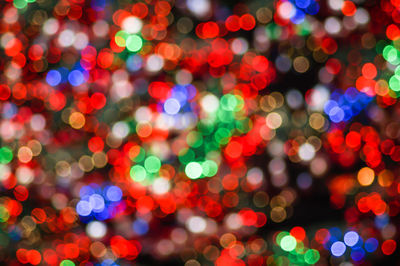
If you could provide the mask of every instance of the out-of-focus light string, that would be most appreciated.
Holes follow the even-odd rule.
[[[398,111],[397,97],[400,90],[399,53],[399,2],[394,0],[372,3],[344,0],[292,0],[229,2],[204,0],[123,2],[102,0],[83,1],[7,0],[2,7],[0,34],[2,79],[0,83],[0,192],[0,258],[8,264],[55,265],[123,265],[132,263],[157,264],[175,259],[187,266],[208,264],[225,265],[269,265],[358,264],[396,259],[400,185],[397,176],[400,157]],[[302,218],[320,212],[325,220],[318,223]],[[309,215],[312,202],[321,202],[326,198],[325,206]],[[333,221],[329,211],[340,214]]]

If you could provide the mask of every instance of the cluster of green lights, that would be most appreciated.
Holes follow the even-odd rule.
[[[143,45],[143,41],[141,37],[135,34],[130,34],[122,30],[118,32],[117,32],[114,38],[115,39],[115,43],[120,47],[126,47],[128,51],[133,52],[137,52],[141,49]]]
[[[244,100],[240,95],[226,94],[221,97],[218,108],[213,113],[209,113],[209,117],[200,121],[197,126],[197,130],[188,133],[186,140],[188,147],[181,150],[178,155],[178,159],[184,166],[185,174],[191,179],[195,179],[214,176],[218,171],[218,165],[212,158],[215,153],[220,154],[220,147],[229,143],[230,139],[237,133],[242,134],[248,132],[251,128],[251,122],[244,114]]]
[[[400,53],[398,49],[391,45],[388,45],[383,49],[382,54],[385,60],[392,64],[392,65],[396,65],[400,63]]]
[[[13,158],[13,154],[10,148],[6,147],[2,147],[1,149],[0,147],[0,163],[2,164],[6,164],[10,162]]]
[[[228,144],[231,138],[236,134],[242,134],[248,132],[251,128],[252,124],[250,119],[245,116],[244,109],[245,104],[243,99],[240,95],[226,94],[221,97],[218,109],[212,114],[210,119],[206,119],[199,122],[196,130],[189,132],[186,137],[187,147],[181,150],[178,154],[178,160],[183,165],[182,169],[189,179],[195,179],[215,176],[218,171],[218,166],[215,159],[219,156],[221,146]],[[134,181],[146,184],[150,183],[161,167],[161,160],[154,156],[148,156],[142,147],[139,152],[132,160],[137,164],[131,167],[130,176]],[[127,32],[121,31],[116,34],[116,43],[121,46],[125,44],[128,37]]]
[[[312,265],[318,262],[320,258],[320,255],[318,251],[314,249],[309,249],[305,247],[303,242],[298,240],[287,232],[283,231],[278,234],[276,238],[276,241],[280,247],[284,252],[288,252],[287,257],[291,263],[298,265]]]
[[[240,95],[227,94],[221,97],[219,107],[216,113],[215,119],[219,120],[214,122],[233,124],[237,127],[240,128],[241,121],[245,119],[244,110],[243,108],[245,104],[243,99]]]
[[[225,145],[229,142],[231,137],[236,133],[242,134],[248,132],[251,128],[251,121],[246,116],[244,112],[244,100],[240,95],[227,94],[221,97],[219,107],[215,113],[211,114],[209,118],[203,120],[198,123],[198,130],[205,139],[203,142],[210,147],[218,149],[220,145]],[[193,146],[189,143],[188,141],[189,146]],[[211,142],[217,142],[212,144]]]
[[[393,65],[399,65],[400,63],[400,52],[395,46],[391,45],[386,45],[382,43],[383,44],[379,44],[381,51],[383,56],[386,61]],[[400,67],[397,67],[394,73],[389,79],[388,83],[391,90],[396,92],[400,90]]]
[[[233,111],[237,112],[243,109],[244,105],[244,101],[242,97],[238,95],[229,94],[225,94],[227,95],[222,96],[220,100],[220,106],[222,110],[229,111]]]
[[[201,163],[197,162],[191,162],[186,165],[185,170],[185,174],[191,179],[197,179],[203,177],[210,177],[214,176],[217,172],[218,170],[218,166],[214,161],[210,160],[205,161]]]
[[[161,167],[161,161],[158,157],[151,155],[144,160],[143,166],[138,164],[131,167],[130,174],[131,177],[134,181],[146,183],[146,181],[151,181],[153,178],[159,171]]]
[[[18,9],[22,9],[26,7],[29,4],[27,3],[32,3],[36,1],[37,0],[14,0],[13,3],[14,7]]]

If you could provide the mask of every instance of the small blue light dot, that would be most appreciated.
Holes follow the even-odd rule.
[[[357,244],[355,243],[357,243],[359,239],[359,235],[357,233],[353,231],[351,231],[347,232],[344,236],[344,241],[347,246],[351,247],[355,245]]]
[[[82,72],[78,70],[74,70],[69,73],[68,78],[69,83],[74,86],[78,86],[82,84],[84,81],[84,76]]]
[[[350,255],[353,260],[357,262],[362,260],[363,259],[365,255],[365,251],[363,249],[359,248],[352,250],[351,254]]]
[[[89,202],[87,201],[79,201],[76,207],[76,210],[79,215],[84,216],[88,216],[92,212],[92,208]]]
[[[46,78],[46,82],[51,86],[58,86],[56,85],[60,84],[62,77],[59,71],[55,70],[50,70],[47,74]]]
[[[379,244],[377,239],[373,238],[370,238],[365,241],[365,245],[364,245],[367,252],[374,252],[377,248]]]
[[[346,247],[344,243],[340,241],[336,241],[338,242],[334,242],[331,247],[331,251],[332,255],[338,257],[342,256],[345,252],[346,251]]]
[[[344,118],[345,114],[343,110],[339,107],[334,107],[330,110],[329,115],[329,116],[332,122],[338,123],[342,121]]]
[[[337,102],[333,100],[329,100],[325,103],[324,108],[324,112],[327,114],[331,113],[330,112],[333,108],[338,106]]]
[[[122,192],[120,188],[116,186],[112,186],[108,188],[106,194],[107,199],[111,201],[120,201],[122,197]]]

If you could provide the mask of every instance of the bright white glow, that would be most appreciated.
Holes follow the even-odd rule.
[[[269,113],[266,118],[266,123],[268,127],[272,129],[276,129],[280,127],[281,126],[283,121],[281,115],[276,112],[271,112],[273,113]]]
[[[46,121],[42,114],[34,114],[31,118],[30,125],[32,129],[32,130],[37,131],[42,131],[44,128],[46,124]]]
[[[87,34],[83,33],[84,32],[80,32],[76,34],[74,43],[73,44],[73,45],[76,49],[81,50],[85,48],[88,45],[89,41]]]
[[[278,11],[277,9],[279,15],[284,19],[288,19],[292,18],[295,14],[296,13],[296,9],[293,5],[293,4],[288,1],[287,2],[283,2],[280,6],[279,4]]]
[[[143,107],[138,108],[135,113],[135,118],[137,122],[148,122],[152,120],[152,110],[151,112],[150,108],[142,106]]]
[[[45,34],[50,35],[56,34],[59,28],[59,21],[54,18],[49,18],[43,25],[43,30]]]
[[[326,87],[319,85],[317,85],[312,92],[311,97],[311,101],[308,106],[309,106],[311,110],[320,111],[322,111],[326,102],[329,100],[330,95],[329,91]]]
[[[107,22],[103,20],[97,20],[93,25],[93,33],[98,37],[103,37],[107,35],[109,31],[109,26]]]
[[[357,8],[357,10],[354,16],[355,21],[359,24],[367,24],[370,19],[369,14],[365,9],[361,8]]]
[[[28,184],[32,182],[34,178],[34,173],[32,169],[28,167],[24,166],[20,166],[22,167],[18,167],[16,171],[16,175],[17,179],[20,184]]]
[[[107,227],[103,222],[97,221],[93,221],[89,223],[86,228],[86,232],[90,237],[94,238],[99,239],[105,236],[107,232]]]
[[[330,17],[326,19],[324,25],[325,30],[330,34],[338,34],[341,30],[341,24],[339,20],[335,17]]]
[[[116,83],[115,82],[111,89],[111,96],[115,102],[121,99],[130,97],[133,93],[134,89],[132,84],[128,81],[124,80],[121,81]]]
[[[188,9],[195,15],[199,17],[202,17],[208,14],[211,8],[211,4],[209,0],[187,0],[186,4],[187,4]]]
[[[206,222],[204,218],[197,216],[191,216],[186,222],[186,226],[188,229],[189,230],[194,233],[199,233],[203,232],[206,228]]]
[[[156,128],[165,129],[169,129],[173,127],[174,127],[175,121],[175,120],[174,116],[171,116],[165,113],[161,113],[157,118],[155,122],[155,126]],[[179,114],[175,115],[178,116]]]
[[[178,113],[181,107],[179,101],[173,98],[170,98],[166,100],[164,104],[164,109],[166,113],[170,115],[174,115]]]
[[[234,54],[236,54],[240,55],[245,53],[246,52],[247,52],[249,45],[247,41],[243,38],[237,38],[233,40],[231,44],[231,49]]]
[[[58,39],[58,43],[63,47],[68,47],[72,45],[74,43],[75,39],[75,35],[73,31],[68,29],[67,29],[63,31],[62,31],[59,36]]]
[[[255,167],[250,169],[247,174],[247,182],[251,184],[252,185],[257,185],[261,184],[262,181],[264,176],[262,170],[259,168]]]
[[[170,189],[170,184],[168,179],[164,178],[158,178],[156,179],[155,179],[152,185],[153,192],[156,194],[163,194],[167,193]]]
[[[129,133],[129,127],[126,122],[120,121],[116,123],[115,123],[112,128],[112,134],[116,137],[121,139],[126,137]]]
[[[141,30],[143,25],[142,20],[134,16],[130,16],[126,18],[125,18],[122,23],[122,29],[127,32],[131,34],[133,34],[137,33]]]
[[[314,158],[315,154],[315,150],[313,146],[312,145],[308,143],[305,143],[301,145],[299,149],[298,154],[301,159],[305,161],[309,161]]]
[[[342,8],[343,4],[343,0],[328,0],[328,6],[333,10],[340,10]]]
[[[145,68],[147,71],[154,72],[160,71],[164,65],[164,60],[161,56],[154,54],[147,58],[147,60]]]
[[[225,223],[228,228],[232,230],[236,230],[242,227],[242,219],[239,214],[234,213],[230,213],[232,214],[228,214],[225,219]]]
[[[217,97],[215,95],[211,94],[208,94],[202,98],[200,104],[204,111],[208,113],[213,113],[217,111],[219,107],[219,101]]]

